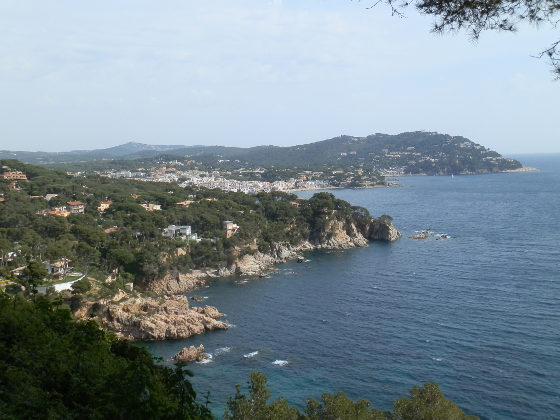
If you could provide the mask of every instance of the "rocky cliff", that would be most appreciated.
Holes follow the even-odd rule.
[[[169,275],[163,278],[154,280],[148,285],[148,289],[159,294],[169,294],[186,293],[198,287],[202,286],[207,278],[237,275],[259,275],[270,269],[275,265],[296,258],[305,252],[320,249],[345,249],[367,246],[368,241],[386,241],[391,242],[399,239],[401,235],[387,219],[373,219],[361,229],[351,222],[343,220],[333,219],[327,222],[326,226],[315,241],[303,241],[297,245],[293,245],[286,242],[271,243],[270,251],[265,253],[257,252],[245,254],[229,267],[203,271],[194,269],[191,273]]]
[[[212,276],[216,269],[204,271],[200,270],[193,270],[188,273],[177,273],[169,274],[159,279],[155,279],[148,284],[146,288],[158,294],[178,294],[187,292],[203,286],[207,277]]]
[[[218,329],[227,329],[229,325],[216,319],[224,316],[214,307],[210,306],[190,308],[187,298],[182,296],[171,296],[162,298],[132,297],[126,298],[120,302],[109,302],[93,304],[87,304],[76,313],[77,316],[86,319],[96,318],[102,326],[114,332],[118,337],[136,341],[144,341],[174,339],[184,339],[197,334]]]
[[[302,253],[318,249],[344,249],[367,246],[368,241],[394,241],[400,238],[400,234],[387,219],[373,219],[359,230],[353,222],[335,219],[328,221],[323,231],[318,234],[315,241],[304,241],[296,245],[283,242],[272,243],[268,253],[257,252],[244,255],[229,267],[204,271],[196,270],[186,274],[177,273],[152,281],[149,285],[149,290],[165,296],[160,298],[134,297],[121,290],[113,299],[95,303],[86,303],[75,313],[78,318],[87,319],[96,318],[100,324],[122,338],[139,341],[174,339],[184,339],[211,330],[228,328],[227,323],[217,320],[223,316],[216,308],[209,306],[189,308],[189,303],[186,297],[174,295],[184,293],[204,285],[206,279],[210,277],[237,275],[258,275],[270,269],[276,264],[300,257]]]

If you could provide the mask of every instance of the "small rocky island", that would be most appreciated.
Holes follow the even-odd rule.
[[[172,357],[172,360],[186,362],[201,362],[211,357],[207,354],[203,345],[200,345],[198,348],[194,346],[186,347]]]

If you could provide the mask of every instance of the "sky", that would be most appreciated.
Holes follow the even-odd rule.
[[[423,130],[460,135],[505,154],[560,152],[558,124],[560,112],[560,81],[555,82],[548,62],[533,57],[559,37],[551,29],[524,26],[516,33],[484,33],[476,43],[471,41],[466,33],[435,35],[429,31],[433,19],[408,9],[406,18],[394,17],[385,5],[368,8],[375,1],[327,0],[157,0],[120,0],[27,2],[19,0],[0,0],[0,150],[61,151],[110,147],[131,141],[152,144],[253,146],[266,144],[291,145],[313,142],[345,134],[355,136]]]

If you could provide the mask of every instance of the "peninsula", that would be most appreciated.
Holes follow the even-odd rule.
[[[400,237],[389,216],[372,217],[366,209],[354,206],[323,191],[306,200],[283,192],[249,194],[194,187],[183,187],[176,183],[146,182],[89,175],[80,177],[12,160],[0,161],[5,178],[0,181],[0,275],[6,292],[32,294],[39,290],[54,298],[56,284],[75,280],[70,291],[63,293],[63,298],[78,319],[98,319],[99,324],[123,338],[131,340],[154,340],[186,338],[209,330],[229,328],[218,309],[210,306],[191,306],[186,298],[175,296],[203,286],[208,278],[241,275],[261,275],[274,265],[316,249],[341,249],[366,246],[369,240],[395,241]]]
[[[88,151],[54,152],[34,152],[0,151],[0,158],[16,158],[24,162],[38,164],[65,171],[77,176],[96,174],[104,177],[134,179],[146,181],[177,182],[181,185],[250,193],[335,188],[364,188],[392,185],[388,177],[407,175],[438,175],[479,174],[516,171],[522,168],[521,162],[505,157],[464,137],[423,131],[392,135],[376,133],[365,137],[341,136],[326,140],[289,147],[263,146],[248,148],[213,146],[148,145],[139,143],[128,143],[115,147]]]

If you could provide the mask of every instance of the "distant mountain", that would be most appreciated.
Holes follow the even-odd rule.
[[[82,150],[59,153],[37,152],[20,152],[0,151],[0,158],[13,158],[29,163],[41,164],[70,163],[89,161],[125,160],[157,158],[164,155],[166,159],[176,158],[184,159],[188,158],[208,164],[218,164],[227,161],[235,161],[238,165],[272,167],[315,167],[319,166],[346,167],[364,167],[387,172],[420,174],[487,173],[520,168],[521,162],[503,157],[496,152],[460,136],[453,136],[431,132],[418,131],[392,135],[376,133],[365,137],[342,136],[312,143],[288,147],[270,146],[261,146],[249,148],[214,146],[151,145],[131,142],[111,148],[86,151]]]

